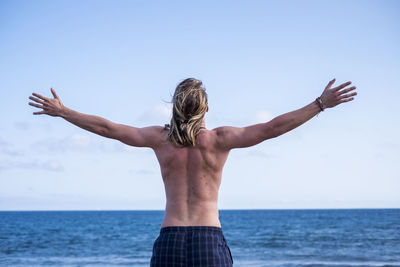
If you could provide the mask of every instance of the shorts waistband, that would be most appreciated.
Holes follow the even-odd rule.
[[[211,226],[168,226],[160,229],[160,233],[173,232],[190,232],[194,231],[201,232],[218,232],[222,233],[222,229],[221,227]]]

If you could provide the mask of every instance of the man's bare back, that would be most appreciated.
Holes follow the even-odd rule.
[[[172,226],[214,226],[221,227],[218,214],[218,193],[221,182],[222,170],[228,156],[229,151],[217,149],[216,142],[216,131],[209,131],[203,127],[196,139],[197,146],[191,147],[185,147],[177,148],[167,140],[168,129],[161,132],[165,141],[154,150],[159,162],[164,183],[166,195],[166,213],[161,227]]]

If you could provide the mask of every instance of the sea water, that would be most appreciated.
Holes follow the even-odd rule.
[[[400,266],[400,209],[341,209],[339,210],[221,210],[220,216],[223,232],[231,249],[235,266],[300,266]],[[149,266],[153,243],[159,233],[159,229],[164,215],[163,211],[5,211],[0,213],[0,266]]]

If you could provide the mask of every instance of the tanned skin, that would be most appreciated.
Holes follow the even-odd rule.
[[[140,128],[114,123],[101,117],[79,113],[64,106],[54,89],[50,88],[54,98],[48,98],[36,93],[28,98],[34,101],[28,104],[42,110],[32,114],[37,115],[44,114],[56,117],[60,117],[81,128],[102,136],[118,140],[130,146],[152,148],[159,162],[166,193],[166,212],[161,227],[172,226],[212,226],[221,227],[218,214],[218,194],[222,176],[222,171],[230,151],[235,148],[243,148],[256,145],[268,139],[277,137],[301,125],[312,118],[321,111],[318,103],[314,101],[300,109],[280,115],[267,122],[255,124],[247,127],[239,127],[223,126],[211,130],[201,129],[196,139],[196,146],[178,148],[167,140],[168,130],[161,126],[153,126]],[[351,83],[350,81],[333,88],[334,78],[326,86],[321,96],[325,108],[331,108],[354,99],[356,92],[348,93],[357,87],[356,86],[348,87]],[[205,127],[205,120],[203,119],[201,127]]]

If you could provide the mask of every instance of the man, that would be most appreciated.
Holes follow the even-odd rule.
[[[64,106],[54,90],[50,89],[54,98],[48,98],[35,93],[28,98],[35,101],[28,104],[43,110],[32,113],[36,115],[43,114],[60,117],[84,129],[106,137],[115,139],[132,146],[153,148],[159,162],[167,199],[165,216],[161,226],[160,234],[154,243],[151,266],[232,266],[233,262],[230,250],[223,235],[218,215],[218,194],[224,164],[231,149],[250,147],[271,138],[279,136],[301,125],[326,108],[331,108],[345,102],[352,101],[357,92],[349,93],[357,87],[346,87],[352,83],[348,81],[332,89],[335,79],[329,82],[321,96],[314,101],[300,109],[278,116],[270,121],[241,128],[228,126],[220,127],[210,130],[206,130],[204,116],[208,109],[208,96],[199,80],[190,77],[177,85],[173,98],[173,112],[170,124],[140,128],[117,124],[100,117],[79,113]]]

